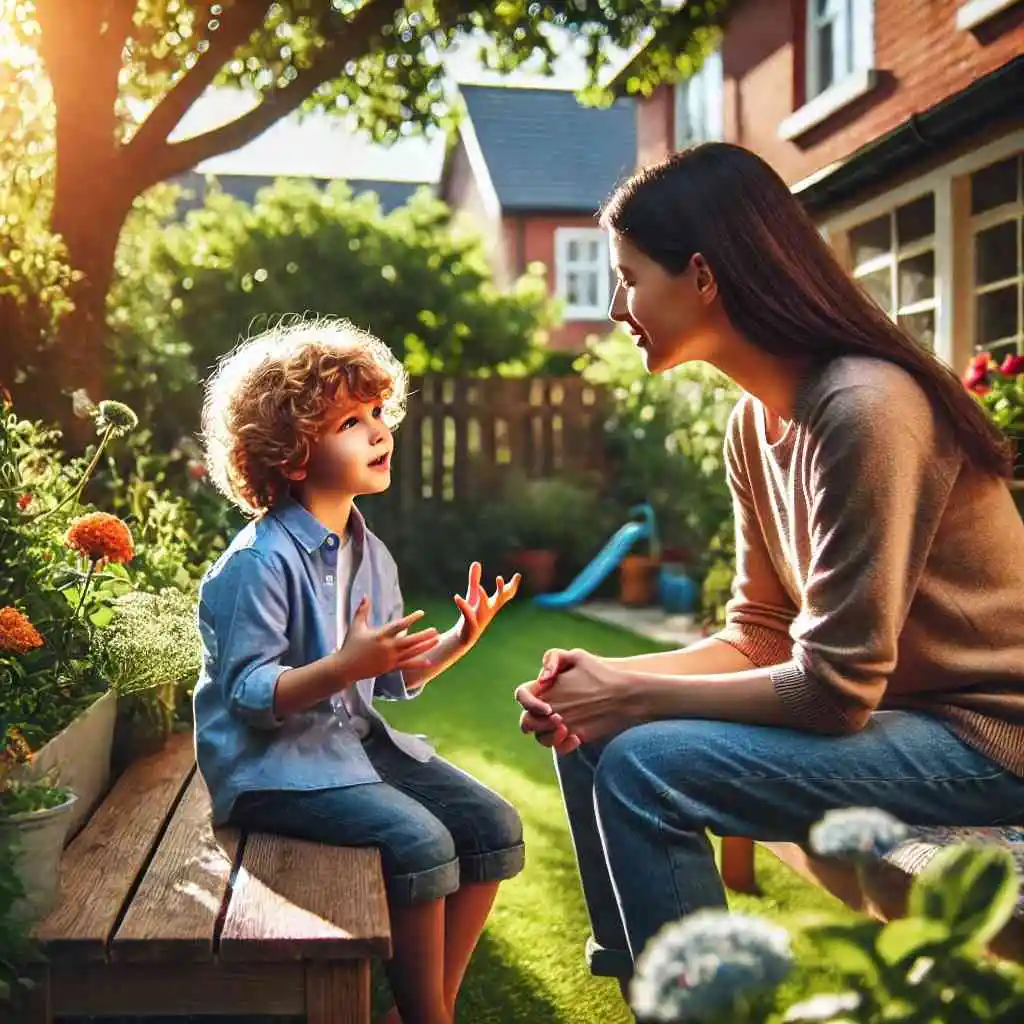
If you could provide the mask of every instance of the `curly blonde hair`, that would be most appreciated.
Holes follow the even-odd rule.
[[[408,382],[404,367],[382,341],[346,320],[333,317],[297,317],[284,319],[260,334],[246,340],[222,359],[206,384],[202,426],[208,472],[215,485],[243,511],[258,516],[288,494],[289,473],[304,466],[328,418],[340,402],[352,399],[362,402],[381,401],[385,423],[395,428],[404,416]]]

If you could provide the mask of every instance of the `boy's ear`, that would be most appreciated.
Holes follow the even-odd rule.
[[[307,474],[307,470],[305,465],[303,465],[298,467],[282,470],[283,475],[288,479],[292,481],[300,481],[306,478]]]

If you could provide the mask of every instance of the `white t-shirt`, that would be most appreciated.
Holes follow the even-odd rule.
[[[337,602],[336,610],[337,624],[337,646],[341,648],[347,635],[349,622],[348,611],[352,584],[356,568],[351,537],[339,549],[336,572]],[[354,683],[335,698],[335,707],[343,708],[360,738],[364,738],[370,733],[370,723],[363,706],[363,702]]]

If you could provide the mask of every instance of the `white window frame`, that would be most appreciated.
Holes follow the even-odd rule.
[[[1018,130],[947,163],[922,176],[904,183],[875,198],[825,221],[819,229],[840,249],[850,228],[905,204],[927,191],[935,193],[935,265],[937,302],[935,320],[935,353],[958,373],[962,372],[974,349],[974,309],[963,310],[959,304],[968,301],[973,305],[973,287],[964,288],[954,275],[954,258],[974,248],[968,220],[961,216],[960,205],[954,203],[954,192],[971,173],[1024,151],[1024,130]],[[973,286],[973,265],[955,268]],[[799,194],[799,183],[793,190]]]
[[[578,227],[562,227],[555,230],[556,297],[564,303],[564,316],[566,320],[607,320],[611,295],[610,274],[606,233],[601,228]],[[595,305],[570,305],[568,299],[568,280],[569,272],[594,272],[597,280],[597,301]],[[570,244],[574,242],[588,243],[599,241],[598,257],[596,261],[570,261],[568,254]]]
[[[1020,164],[1024,157],[1018,154],[1016,158],[1018,165],[1018,194],[1015,200],[970,217],[969,262],[972,330],[978,347],[983,344],[976,341],[977,321],[977,296],[1016,285],[1017,291],[1017,330],[1015,335],[987,342],[982,346],[989,349],[1015,343],[1017,355],[1024,353],[1024,254],[1021,250],[1021,222],[1024,218],[1024,198],[1020,181]],[[976,236],[982,231],[1007,222],[1015,223],[1017,227],[1015,234],[1017,246],[1017,270],[1013,276],[979,286],[975,282],[975,272]],[[1002,162],[994,159],[990,164]],[[987,164],[974,170],[982,170]]]
[[[674,90],[674,148],[678,150],[691,145],[711,141],[720,141],[724,139],[724,80],[721,47],[707,54],[699,69],[688,78],[677,83]],[[692,117],[695,105],[699,110],[699,118]]]
[[[832,0],[837,7],[835,12],[823,19],[816,12],[818,0],[805,0],[805,103],[779,124],[778,137],[788,140],[797,138],[876,87],[874,32],[875,16],[875,0]],[[819,31],[826,24],[833,24],[833,79],[826,85],[820,81],[818,65]]]
[[[1013,6],[1018,0],[964,0],[959,5],[956,15],[956,25],[959,30],[969,31]]]
[[[938,202],[932,191],[926,189],[918,195],[894,205],[886,212],[850,225],[847,232],[886,215],[890,222],[890,251],[880,254],[852,267],[851,272],[855,279],[860,280],[876,273],[880,270],[887,270],[890,278],[890,294],[888,306],[885,310],[896,323],[901,316],[910,316],[917,313],[930,312],[934,313],[935,338],[937,343],[939,293],[937,239]],[[932,297],[901,305],[899,299],[899,262],[930,251],[934,256],[934,292]],[[929,195],[933,196],[936,221],[936,230],[931,234],[904,244],[900,244],[896,219],[898,210],[916,200]]]

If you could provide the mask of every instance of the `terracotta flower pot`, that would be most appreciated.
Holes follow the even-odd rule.
[[[620,603],[629,606],[644,606],[654,603],[657,591],[657,574],[660,560],[647,555],[629,555],[622,559],[619,568],[620,592]]]
[[[522,583],[524,589],[531,594],[550,593],[555,587],[558,552],[548,549],[525,549],[512,552],[509,557],[512,569],[521,573],[523,578]]]

